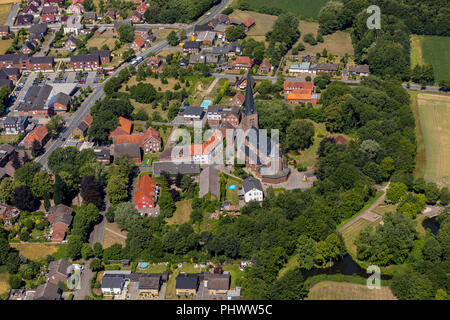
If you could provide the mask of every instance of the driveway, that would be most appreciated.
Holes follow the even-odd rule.
[[[19,3],[14,3],[13,6],[12,6],[6,21],[5,24],[6,25],[10,27],[12,27],[14,22],[14,20],[16,16],[19,9]]]
[[[85,295],[86,296],[92,296],[90,290],[90,282],[91,278],[96,274],[94,272],[90,270],[89,265],[91,260],[87,261],[86,262],[85,267],[83,271],[82,270],[80,285],[80,290],[76,290],[74,296],[74,300],[84,300]]]

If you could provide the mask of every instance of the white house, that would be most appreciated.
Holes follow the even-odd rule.
[[[262,202],[263,200],[264,195],[263,188],[261,182],[257,179],[253,177],[249,177],[251,178],[244,179],[242,183],[244,194],[245,202],[247,203],[251,201],[255,201]]]
[[[125,284],[126,276],[126,275],[130,275],[131,271],[105,271],[101,281],[101,289],[103,294],[117,294],[115,295],[121,294]]]

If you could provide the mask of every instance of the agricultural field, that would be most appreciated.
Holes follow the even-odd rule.
[[[251,8],[273,7],[282,9],[286,11],[294,13],[296,15],[303,17],[314,18],[316,19],[320,10],[329,0],[318,0],[314,1],[304,0],[279,0],[268,3],[267,0],[247,0],[247,2]]]
[[[339,56],[343,56],[347,53],[349,55],[353,55],[354,51],[351,39],[350,33],[339,31],[332,34],[323,36],[324,42],[320,44],[320,42],[313,46],[303,42],[302,38],[305,34],[312,33],[316,38],[319,27],[319,23],[315,22],[306,21],[302,20],[299,24],[299,29],[301,34],[299,41],[292,47],[297,47],[301,41],[305,46],[305,50],[299,52],[299,55],[315,55],[317,52],[322,53],[323,49],[327,49],[328,53]],[[292,49],[288,53],[290,56]]]
[[[412,35],[410,40],[411,42],[411,69],[417,64],[429,64],[433,65],[435,78],[435,82],[437,83],[441,80],[449,78],[450,70],[450,56],[447,54],[442,54],[450,51],[450,37],[430,36],[426,36]]]
[[[254,38],[258,41],[265,41],[265,34],[272,29],[273,24],[277,18],[277,16],[258,13],[256,12],[248,11],[234,10],[232,14],[230,14],[230,18],[239,20],[244,21],[251,16],[255,21],[255,25],[251,27],[247,33],[247,36]]]
[[[423,134],[419,114],[419,110],[417,98],[418,94],[417,92],[409,91],[411,103],[411,108],[414,115],[415,121],[415,129],[417,144],[417,149],[415,163],[415,167],[413,173],[416,178],[423,178],[425,170],[425,148]]]
[[[190,218],[190,214],[192,210],[191,204],[191,200],[189,199],[190,200],[185,200],[177,202],[176,205],[176,210],[171,218],[166,218],[166,222],[169,224],[176,224],[180,225],[189,221]]]
[[[0,25],[4,25],[7,19],[11,9],[12,5],[14,1],[10,1],[1,1],[0,4]]]
[[[29,259],[33,260],[37,260],[53,254],[58,250],[59,245],[50,243],[10,243],[11,247],[18,250],[22,255]]]
[[[0,266],[0,295],[8,292],[9,288],[8,280],[9,276],[8,272],[6,270],[6,266]]]
[[[114,244],[120,244],[125,247],[125,244],[127,233],[126,231],[121,231],[117,224],[115,223],[106,222],[103,241],[102,246],[103,244],[103,248],[107,248],[113,245]]]
[[[450,186],[450,97],[446,95],[430,94],[420,93],[417,97],[419,118],[425,146],[425,163],[424,176],[425,180],[435,182],[440,186]]]
[[[398,300],[393,294],[389,287],[382,287],[376,290],[372,290],[363,285],[344,282],[322,281],[313,286],[309,292],[307,300]]]

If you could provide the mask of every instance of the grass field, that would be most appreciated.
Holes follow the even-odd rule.
[[[425,148],[425,163],[424,178],[428,181],[432,181],[441,186],[445,185],[450,187],[450,100],[450,96],[442,95],[420,93],[417,97],[420,123],[423,135]]]
[[[7,271],[6,270],[6,266],[0,266],[0,295],[5,293],[9,290],[9,286],[8,281],[9,275]]]
[[[9,1],[9,3],[4,2],[0,3],[0,25],[4,25],[7,19],[12,6],[12,1]]]
[[[224,265],[223,268],[224,271],[229,271],[231,276],[231,288],[235,288],[236,286],[236,280],[240,278],[244,275],[244,272],[239,269],[239,263],[235,264]]]
[[[316,162],[317,156],[317,152],[319,148],[320,143],[327,134],[326,128],[324,123],[317,123],[313,122],[315,131],[315,135],[313,145],[307,149],[302,151],[298,154],[289,153],[289,157],[296,160],[296,163],[300,163],[304,166],[309,168],[313,167]]]
[[[106,222],[103,241],[103,248],[107,248],[117,243],[123,245],[121,246],[125,246],[125,244],[127,233],[126,231],[121,231],[119,227],[118,227],[116,223],[112,223]]]
[[[108,34],[95,35],[89,39],[86,45],[86,48],[95,47],[99,48],[100,50],[102,46],[106,44],[110,49],[111,50],[113,50],[115,45],[115,41],[119,39],[114,37],[112,34],[108,33]]]
[[[13,42],[12,38],[7,40],[0,40],[0,54],[4,54],[9,47],[10,47]]]
[[[416,64],[429,64],[433,65],[435,78],[435,82],[437,83],[441,80],[449,78],[450,70],[450,56],[444,53],[450,51],[450,37],[430,36],[424,36],[412,35],[410,40],[411,42],[411,65],[412,69]]]
[[[252,17],[255,21],[255,25],[251,27],[247,34],[249,36],[263,36],[265,40],[265,35],[268,31],[272,30],[272,26],[277,18],[277,16],[258,13],[256,12],[248,11],[234,10],[230,17],[232,19],[237,19],[243,21],[250,17]],[[261,39],[257,39],[257,41],[261,41]]]
[[[176,224],[180,225],[189,221],[191,210],[192,212],[191,202],[190,198],[189,200],[185,200],[177,202],[176,205],[176,210],[171,218],[167,218],[166,220],[168,224]]]
[[[51,255],[57,251],[58,245],[50,243],[10,243],[11,247],[16,249],[23,255],[27,258],[32,260],[36,260],[47,257],[47,255]]]
[[[371,222],[365,219],[360,218],[355,222],[343,230],[341,232],[342,235],[344,240],[345,245],[349,253],[352,257],[356,257],[357,250],[354,242],[359,234],[361,230],[362,230],[369,226],[374,227],[379,223],[379,221],[375,222]]]
[[[419,113],[419,110],[417,98],[418,92],[409,91],[410,96],[411,100],[411,108],[414,115],[415,121],[415,125],[416,125],[415,129],[417,144],[417,149],[415,163],[415,167],[413,173],[416,178],[423,178],[425,173],[425,147],[422,129]]]
[[[382,287],[379,289],[373,290],[369,289],[364,285],[342,282],[326,281],[322,281],[313,286],[309,292],[307,300],[397,300],[393,294],[389,287]]]
[[[250,6],[252,8],[271,7],[283,9],[283,10],[294,13],[296,15],[304,17],[317,18],[318,14],[320,10],[329,0],[317,0],[313,1],[307,0],[280,0],[268,2],[267,0],[247,0],[247,2]]]
[[[305,50],[299,52],[299,55],[315,55],[317,52],[322,53],[323,49],[326,48],[328,52],[334,55],[343,56],[346,54],[353,55],[354,51],[352,43],[350,34],[342,31],[338,31],[330,35],[323,36],[324,42],[322,43],[317,43],[317,45],[313,46],[303,42],[302,38],[305,34],[312,33],[316,38],[319,27],[319,23],[315,22],[306,21],[302,20],[299,25],[299,29],[301,34],[299,41],[292,47],[297,47],[298,43],[302,42],[305,46]],[[287,54],[291,54],[291,49]]]

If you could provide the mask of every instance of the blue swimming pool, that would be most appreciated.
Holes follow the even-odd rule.
[[[148,263],[141,263],[140,266],[142,268],[147,268],[148,267]]]
[[[233,184],[232,184],[227,188],[230,190],[236,190],[237,188],[237,186]]]
[[[205,108],[206,110],[209,106],[210,104],[211,106],[212,101],[210,100],[203,100],[202,105],[201,103],[201,107]]]

